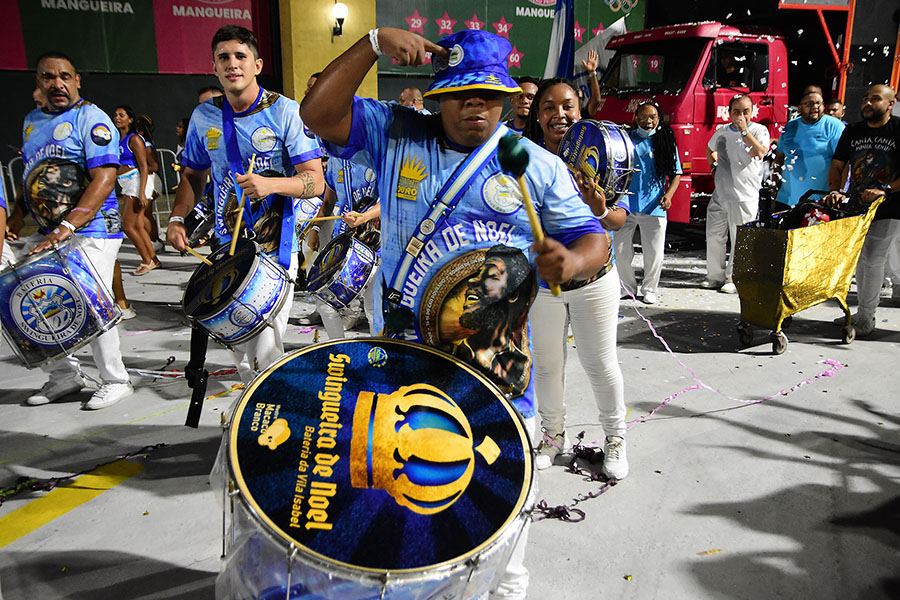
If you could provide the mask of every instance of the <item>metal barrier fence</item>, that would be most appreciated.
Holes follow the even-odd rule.
[[[158,156],[159,166],[158,174],[162,181],[162,186],[163,192],[155,202],[153,213],[158,227],[161,228],[166,225],[174,203],[175,194],[175,190],[180,182],[181,176],[179,171],[174,170],[173,165],[176,164],[176,155],[173,150],[164,148],[156,148]]]
[[[167,222],[175,199],[175,190],[180,182],[181,176],[172,166],[176,163],[176,153],[170,149],[156,148],[159,160],[159,169],[158,174],[162,182],[162,192],[154,204],[153,214],[158,227],[163,227]],[[21,181],[24,168],[24,164],[21,156],[15,156],[6,165],[0,164],[0,185],[4,186],[5,196],[9,206],[16,196],[15,181]]]

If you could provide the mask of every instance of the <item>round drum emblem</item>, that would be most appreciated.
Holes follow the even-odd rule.
[[[35,342],[45,345],[54,345],[67,342],[75,338],[86,324],[86,307],[84,299],[75,283],[62,276],[50,274],[33,277],[22,282],[13,292],[10,302],[10,309],[16,325],[25,336]]]
[[[229,317],[230,321],[235,325],[241,327],[245,327],[254,323],[258,319],[252,311],[245,307],[241,306],[232,311]]]

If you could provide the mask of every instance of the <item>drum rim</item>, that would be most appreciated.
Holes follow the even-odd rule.
[[[15,270],[24,268],[45,257],[46,255],[54,253],[61,254],[59,251],[71,244],[75,247],[84,255],[84,251],[78,238],[82,236],[75,234],[56,244],[34,255],[27,255],[22,259],[8,265],[0,270],[0,278],[10,272],[14,272]]]
[[[607,168],[603,179],[602,184],[605,193],[613,195],[614,202],[619,202],[626,196],[634,170],[634,151],[633,142],[627,132],[627,126],[607,120],[580,119],[571,125],[564,135],[559,146],[561,150],[570,134],[575,137],[573,132],[580,123],[594,125],[600,133],[604,143],[604,148],[607,159],[607,167],[611,153],[611,137],[605,127],[599,125],[610,126],[621,132],[626,149],[630,148],[632,152],[626,152],[626,166],[625,170],[626,184],[621,192],[616,192],[614,184],[624,176],[614,173],[612,169]],[[567,167],[572,175],[579,171],[577,167],[566,162]]]
[[[526,511],[534,484],[535,474],[532,445],[522,417],[498,387],[484,375],[456,357],[431,346],[404,340],[376,337],[358,337],[360,338],[331,340],[296,350],[286,354],[271,364],[246,387],[234,408],[227,429],[227,464],[230,477],[239,492],[240,500],[264,531],[278,542],[302,550],[297,556],[328,567],[344,569],[353,574],[364,573],[370,575],[403,574],[425,574],[459,566],[505,539],[504,535]],[[361,566],[339,561],[314,551],[288,535],[269,518],[249,492],[235,454],[237,431],[241,416],[255,390],[274,370],[297,357],[312,351],[338,344],[359,342],[380,343],[417,348],[449,360],[465,370],[487,385],[508,412],[516,427],[524,448],[525,477],[514,509],[503,523],[481,544],[452,559],[426,566],[409,569],[381,569]]]
[[[240,285],[229,297],[232,302],[244,292],[248,284],[249,275],[256,272],[258,266],[262,256],[271,263],[281,269],[284,276],[283,279],[285,282],[289,281],[286,271],[281,265],[265,256],[266,253],[262,250],[262,247],[253,240],[244,240],[243,243],[249,243],[253,244],[255,253],[251,268],[244,276]],[[214,268],[201,263],[192,275],[187,284],[182,296],[182,310],[188,319],[197,322],[203,321],[215,318],[221,315],[226,309],[230,308],[231,304],[224,305],[213,313],[199,317],[188,313],[185,309],[185,301],[191,282],[197,274],[204,270]],[[230,243],[225,243],[210,256],[212,256],[229,251]],[[284,294],[287,286],[283,286],[282,294]],[[281,305],[285,301],[282,298]],[[239,242],[239,246],[243,242]]]

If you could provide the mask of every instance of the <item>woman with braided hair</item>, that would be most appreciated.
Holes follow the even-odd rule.
[[[630,295],[636,294],[637,284],[632,262],[634,257],[633,238],[636,229],[640,229],[643,258],[643,276],[641,284],[642,301],[646,304],[657,303],[657,289],[662,269],[667,219],[666,214],[679,183],[682,171],[672,128],[662,121],[658,105],[651,101],[645,101],[636,108],[634,128],[629,132],[635,148],[634,161],[637,172],[633,175],[629,188],[630,213],[614,240],[614,250],[617,258],[616,265],[622,284]]]
[[[574,178],[581,197],[599,221],[607,243],[603,250],[607,260],[600,270],[586,278],[562,283],[560,295],[555,297],[542,281],[530,315],[532,351],[534,357],[535,391],[543,434],[535,461],[538,470],[550,467],[559,454],[567,450],[568,440],[565,430],[565,369],[567,354],[567,334],[571,323],[579,360],[589,378],[605,439],[602,472],[609,479],[624,479],[629,470],[626,454],[624,385],[616,349],[617,321],[620,285],[614,263],[610,232],[618,230],[626,219],[626,208],[607,200],[597,183],[577,173]],[[568,80],[555,78],[542,81],[535,96],[525,129],[525,135],[555,155],[565,134],[573,123],[579,120],[581,112],[576,90]]]

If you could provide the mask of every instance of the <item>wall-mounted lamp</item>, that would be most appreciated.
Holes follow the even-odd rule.
[[[348,14],[348,9],[346,5],[341,2],[336,2],[333,7],[333,15],[335,19],[335,24],[333,28],[333,36],[342,36],[342,29],[344,21]]]

